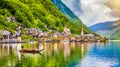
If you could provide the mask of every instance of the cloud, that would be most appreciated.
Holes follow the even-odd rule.
[[[108,3],[107,2],[107,0],[81,0],[81,7],[84,13],[83,12],[82,16],[78,16],[83,20],[83,22],[89,26],[100,22],[108,21],[112,21],[117,19],[119,19],[110,15],[112,14],[110,14],[112,10],[104,4]]]
[[[113,0],[107,0],[109,1],[105,4],[112,9],[112,12],[111,13],[113,16],[120,17],[120,0],[115,0],[111,1]]]
[[[114,13],[112,8],[109,4],[109,0],[78,0],[80,1],[76,3],[79,4],[79,8],[77,5],[76,7],[74,6],[71,5],[72,6],[67,6],[70,7],[71,10],[79,17],[80,17],[84,24],[86,24],[88,26],[101,22],[108,21],[112,21],[117,20],[120,18],[115,16],[114,17]],[[72,3],[72,4],[74,4],[73,1],[73,0],[71,2],[71,3],[68,3],[70,4],[66,3],[71,0],[63,0],[64,3],[68,5],[69,5]],[[77,8],[81,9],[82,13],[76,10],[72,10],[75,8],[78,7]],[[74,0],[75,1],[77,0]]]

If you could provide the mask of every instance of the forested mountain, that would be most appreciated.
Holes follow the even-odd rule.
[[[70,22],[74,25],[75,25],[80,28],[81,28],[82,24],[83,24],[84,28],[84,31],[87,32],[92,32],[89,30],[88,29],[76,15],[64,4],[61,0],[52,0],[52,1],[57,7],[65,16],[69,18]]]
[[[102,23],[96,24],[94,25],[89,27],[90,29],[99,34],[102,36],[105,36],[110,38],[111,39],[115,39],[120,40],[120,36],[119,38],[120,34],[120,30],[119,32],[120,26],[120,20],[116,21],[110,21]]]
[[[62,32],[64,27],[65,26],[66,26],[70,29],[73,34],[79,34],[81,30],[81,26],[80,25],[82,24],[80,20],[76,17],[77,16],[74,17],[78,19],[75,21],[76,20],[71,20],[67,17],[60,11],[59,10],[52,2],[51,0],[0,0],[0,29],[6,29],[13,32],[16,27],[19,26],[16,24],[20,23],[22,24],[24,28],[36,28],[40,29],[44,31],[49,31],[50,29],[60,31],[58,32]],[[88,33],[92,32],[87,28],[86,27],[87,26],[83,26],[85,27],[85,32]],[[14,19],[14,21],[8,22],[10,17],[13,17]],[[72,13],[69,9],[68,12],[70,11]],[[77,20],[79,22],[76,22]],[[11,20],[13,20],[12,18]],[[73,23],[74,22],[76,23]]]

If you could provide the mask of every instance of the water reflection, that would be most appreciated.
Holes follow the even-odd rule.
[[[119,45],[120,42],[110,42],[108,44],[98,43],[92,46],[90,50],[90,52],[89,50],[86,56],[86,57],[83,58],[81,62],[78,62],[80,63],[75,66],[78,67],[120,67],[120,48],[119,50],[120,46],[120,43]]]
[[[72,43],[64,42],[62,43],[40,43],[18,44],[1,44],[0,47],[0,67],[110,67],[115,66],[119,67],[120,57],[120,47],[119,43],[115,42],[111,42],[107,44],[108,43],[103,44],[105,43],[96,42],[98,43]],[[38,54],[28,53],[20,53],[19,50],[21,50],[21,46],[24,46],[24,49],[33,49],[40,50],[44,49],[44,51],[42,51]]]
[[[81,60],[82,56],[84,56],[86,51],[85,52],[85,47],[84,45],[79,43],[76,46],[76,43],[69,43],[65,42],[67,43],[47,43],[31,44],[32,43],[26,44],[1,44],[0,47],[0,62],[1,60],[0,65],[2,67],[7,67],[5,66],[16,67],[14,66],[20,67],[18,66],[22,67],[20,66],[31,67],[37,66],[40,67],[66,67],[71,66],[77,64],[77,62]],[[21,50],[21,46],[24,46],[24,49],[37,49],[39,50],[44,49],[44,51],[43,51],[39,54],[20,53],[19,50]],[[31,64],[31,66],[28,65]],[[34,62],[36,63],[31,63]]]

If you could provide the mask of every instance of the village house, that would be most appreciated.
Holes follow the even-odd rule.
[[[8,40],[12,38],[11,34],[12,33],[6,30],[0,30],[0,35],[4,35],[3,36],[1,39],[1,40],[8,41],[10,41]]]
[[[99,40],[100,39],[99,36],[95,36],[94,34],[84,34],[84,29],[82,25],[81,30],[81,35],[79,35],[75,36],[75,41],[79,41],[90,42],[96,41],[96,39]]]
[[[41,32],[40,38],[41,40],[46,41],[50,40],[50,38],[47,32],[43,32],[42,34]]]
[[[46,41],[50,39],[50,37],[48,33],[49,32],[44,32],[35,28],[26,28],[25,30],[27,31],[28,35],[33,37],[34,38],[39,38],[40,41]]]
[[[8,18],[7,16],[6,21],[11,22],[16,22],[15,17],[11,16],[9,17]]]
[[[81,41],[81,37],[82,36],[79,35],[75,36],[75,41],[78,42],[76,41]]]
[[[64,33],[67,35],[71,35],[71,33],[70,29],[65,26],[64,29]]]

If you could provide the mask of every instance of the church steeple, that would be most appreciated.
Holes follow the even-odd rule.
[[[64,28],[64,32],[69,35],[71,35],[70,29],[65,26]]]
[[[81,36],[85,35],[84,34],[83,24],[82,23],[81,32]]]

